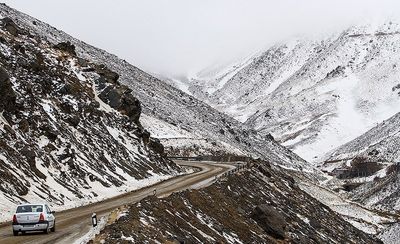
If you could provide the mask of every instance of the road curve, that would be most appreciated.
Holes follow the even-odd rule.
[[[12,233],[12,229],[11,225],[0,227],[0,244],[28,243],[30,244],[53,243],[64,243],[71,244],[90,231],[91,227],[91,214],[96,211],[98,218],[105,216],[113,210],[121,206],[139,201],[147,196],[152,195],[155,188],[158,196],[165,196],[175,192],[181,191],[210,180],[210,179],[231,169],[231,165],[218,164],[207,162],[197,162],[177,161],[176,163],[183,166],[189,166],[201,169],[200,171],[187,175],[175,177],[157,184],[118,196],[93,204],[56,213],[56,233],[44,234],[40,233],[21,235],[14,237]]]

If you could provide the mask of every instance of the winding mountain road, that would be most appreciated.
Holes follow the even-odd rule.
[[[178,192],[196,186],[196,188],[203,183],[207,186],[214,177],[232,169],[235,166],[221,163],[203,162],[199,162],[177,161],[176,163],[182,166],[186,166],[199,168],[201,170],[191,174],[175,177],[157,184],[131,192],[93,204],[56,213],[56,232],[48,234],[37,233],[21,235],[14,237],[12,233],[12,229],[11,224],[3,225],[0,229],[0,244],[17,243],[28,243],[32,244],[47,243],[66,243],[70,244],[75,242],[91,230],[91,217],[92,213],[96,212],[99,220],[103,216],[105,216],[115,209],[124,205],[137,202],[146,197],[153,194],[156,188],[156,195],[161,197],[166,196],[174,192]]]

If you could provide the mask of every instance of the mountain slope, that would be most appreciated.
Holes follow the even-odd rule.
[[[148,185],[173,176],[183,171],[166,158],[157,140],[150,138],[148,133],[139,122],[141,111],[140,102],[131,93],[129,88],[119,83],[118,74],[95,62],[77,56],[73,45],[67,42],[52,44],[32,31],[15,24],[3,9],[1,13],[0,44],[0,193],[1,214],[0,219],[9,218],[11,210],[15,210],[15,204],[19,203],[45,200],[57,209],[70,207],[99,200]]]
[[[133,242],[188,243],[381,243],[377,239],[357,229],[345,221],[334,212],[304,192],[295,184],[293,179],[279,168],[269,167],[267,163],[263,163],[223,178],[216,183],[204,189],[187,191],[173,194],[168,197],[160,199],[153,197],[147,198],[129,208],[115,223],[108,226],[95,239],[94,243],[118,243],[129,240]]]
[[[333,171],[338,168],[346,169],[344,173],[351,170],[356,167],[360,170],[365,173],[361,178],[363,184],[349,193],[353,199],[369,206],[390,211],[400,211],[400,193],[399,189],[400,183],[400,165],[399,167],[400,157],[399,147],[400,139],[400,112],[392,117],[379,124],[364,134],[338,148],[329,155],[322,167],[329,171]],[[354,161],[359,158],[359,165],[350,167],[347,166],[349,161]],[[355,174],[353,177],[345,177],[345,181],[360,181]],[[338,186],[342,182],[335,180],[329,184]],[[373,163],[376,169],[372,171]]]
[[[393,162],[400,162],[400,153],[399,149],[400,135],[400,112],[379,124],[362,135],[338,148],[329,154],[326,159],[328,161],[357,157],[372,158],[378,158],[382,161]]]
[[[398,24],[389,22],[379,26],[357,26],[348,29],[339,34],[317,39],[302,38],[275,45],[263,53],[256,56],[249,63],[245,63],[244,67],[239,65],[234,74],[224,85],[203,99],[220,111],[227,113],[263,134],[270,133],[279,141],[309,161],[320,161],[324,154],[362,134],[380,122],[392,116],[399,111],[400,99],[399,92],[400,64],[400,28]],[[203,81],[213,84],[215,80]]]
[[[41,22],[4,5],[0,5],[0,13],[11,17],[22,27],[33,32],[55,44],[60,42],[70,41],[76,48],[76,52],[80,57],[92,60],[97,63],[104,63],[112,70],[121,75],[119,81],[132,89],[132,94],[141,101],[143,111],[148,121],[141,121],[145,124],[150,124],[159,121],[165,125],[171,126],[167,133],[184,131],[190,134],[190,140],[207,141],[205,145],[198,143],[198,147],[205,146],[205,151],[214,149],[215,145],[225,150],[233,147],[237,151],[257,157],[261,157],[271,162],[298,168],[309,166],[299,157],[277,143],[268,136],[258,134],[253,130],[239,123],[235,120],[187,94],[170,86],[113,55],[82,42]],[[168,146],[180,145],[175,139],[168,145],[169,139],[162,142]],[[185,145],[185,140],[180,144]]]

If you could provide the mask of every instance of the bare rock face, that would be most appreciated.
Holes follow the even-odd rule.
[[[129,117],[132,122],[138,123],[140,118],[141,110],[141,106],[140,101],[131,94],[131,90],[124,86],[118,86],[110,85],[104,89],[102,93],[98,97],[108,104],[113,108],[118,110]]]
[[[0,67],[0,111],[6,110],[7,111],[11,111],[15,110],[16,100],[16,96],[13,89],[12,90],[12,85],[8,74],[4,68]]]
[[[263,204],[256,207],[251,217],[269,234],[274,237],[280,239],[284,239],[285,237],[285,230],[286,222],[283,216],[272,206],[265,204]]]
[[[96,70],[96,71],[100,76],[100,81],[104,83],[105,82],[115,84],[119,84],[118,80],[119,78],[119,74],[111,70],[104,65],[99,65],[95,68]]]
[[[98,97],[113,108],[128,116],[130,120],[136,124],[140,124],[139,121],[140,115],[142,110],[140,101],[132,95],[132,90],[126,86],[122,85],[118,82],[119,76],[117,73],[112,71],[103,65],[100,65],[95,68],[100,77],[97,81],[98,87],[102,90]]]
[[[54,48],[68,53],[72,55],[72,56],[76,56],[75,46],[70,42],[68,40],[67,42],[63,42],[59,43],[58,44],[54,46]]]
[[[138,124],[142,109],[141,108],[141,104],[139,100],[137,98],[133,96],[130,89],[126,90],[125,90],[121,97],[121,105],[119,109],[120,110],[130,118],[130,120]]]
[[[0,158],[0,176],[3,181],[15,182],[14,183],[14,189],[7,189],[6,185],[1,184],[0,187],[0,191],[8,193],[13,194],[13,191],[22,196],[27,194],[29,190],[29,188],[18,180],[18,177],[17,177],[10,172],[8,168],[6,163],[2,160]]]
[[[11,35],[16,36],[20,35],[18,34],[23,34],[24,32],[11,18],[7,17],[6,17],[1,20],[4,29],[5,28]]]
[[[157,153],[161,155],[167,156],[165,154],[165,150],[163,145],[161,143],[159,139],[155,138],[150,138],[149,145],[149,147]]]

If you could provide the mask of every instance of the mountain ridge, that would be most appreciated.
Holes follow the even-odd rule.
[[[80,57],[90,59],[98,63],[107,65],[110,70],[120,74],[119,81],[123,84],[131,88],[133,95],[139,99],[142,103],[143,114],[156,119],[173,126],[174,131],[183,130],[192,134],[192,138],[199,139],[208,140],[208,143],[199,145],[206,151],[213,150],[215,144],[223,150],[225,143],[230,145],[246,154],[251,154],[255,157],[261,157],[274,163],[283,164],[291,167],[311,169],[305,161],[267,136],[258,134],[250,128],[239,123],[230,117],[217,111],[208,105],[148,74],[114,55],[108,53],[103,50],[94,47],[76,39],[63,32],[52,27],[27,15],[23,14],[4,5],[0,5],[0,9],[3,14],[7,13],[9,17],[14,17],[16,23],[28,29],[34,30],[40,36],[55,44],[68,41],[72,43],[76,48],[76,52]],[[177,145],[176,141],[169,144],[169,140],[163,140],[167,150],[173,145]],[[181,145],[185,145],[186,141],[182,141]],[[146,121],[149,123],[155,122],[153,121]]]
[[[185,172],[167,159],[161,144],[148,133],[139,122],[141,111],[141,104],[130,92],[129,88],[118,82],[119,76],[105,66],[77,56],[73,45],[69,42],[51,43],[15,23],[10,17],[1,18],[0,38],[0,110],[0,174],[2,181],[0,188],[2,210],[0,220],[8,219],[17,204],[47,200],[56,210],[74,207],[107,198],[163,180]]]
[[[391,21],[379,26],[356,26],[326,37],[317,39],[299,38],[276,44],[252,59],[250,63],[237,69],[235,75],[220,89],[204,97],[205,92],[195,92],[198,86],[189,87],[194,95],[199,94],[199,99],[203,100],[220,111],[230,115],[262,134],[271,133],[278,141],[309,161],[321,162],[325,154],[364,133],[379,123],[395,114],[400,103],[396,88],[399,83],[399,66],[400,58],[398,54],[399,25]],[[214,84],[213,80],[200,82]],[[347,123],[348,119],[354,123]]]

